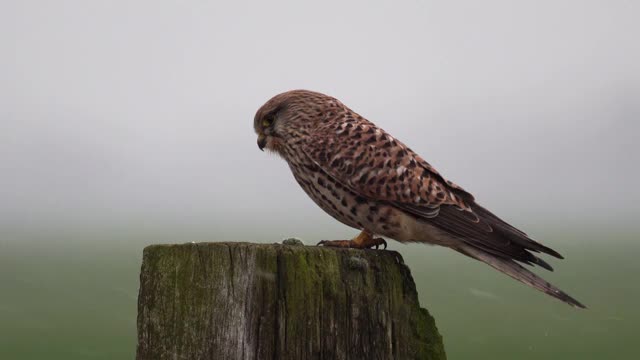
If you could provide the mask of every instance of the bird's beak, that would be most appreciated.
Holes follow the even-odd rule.
[[[260,134],[258,135],[257,144],[258,146],[261,151],[263,151],[264,147],[266,146],[267,140],[266,136],[262,134]]]

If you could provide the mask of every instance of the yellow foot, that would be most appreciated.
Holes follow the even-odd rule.
[[[384,245],[384,249],[386,249],[387,245],[386,241],[382,238],[374,238],[369,232],[362,231],[360,234],[351,240],[324,240],[320,241],[317,245],[321,245],[330,247],[353,248],[362,249],[373,248],[378,249],[379,245]]]

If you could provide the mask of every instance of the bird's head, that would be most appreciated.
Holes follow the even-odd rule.
[[[257,143],[261,150],[266,149],[283,155],[284,148],[302,137],[309,136],[317,126],[323,122],[332,112],[331,108],[344,107],[339,101],[329,96],[320,93],[304,90],[293,90],[274,96],[259,108],[254,118],[254,129],[258,137]]]

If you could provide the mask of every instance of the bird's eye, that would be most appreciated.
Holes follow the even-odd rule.
[[[264,128],[270,127],[273,123],[273,117],[269,117],[264,119],[263,118],[262,125]]]

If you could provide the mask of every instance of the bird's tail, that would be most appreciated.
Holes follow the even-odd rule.
[[[585,308],[587,307],[569,295],[519,264],[512,260],[500,258],[491,254],[482,251],[472,247],[466,246],[455,250],[485,263],[500,271],[521,282],[539,290],[572,306],[580,308]]]

